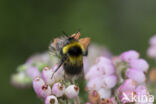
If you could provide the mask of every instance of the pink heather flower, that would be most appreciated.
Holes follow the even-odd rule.
[[[56,72],[55,71],[58,66],[57,64],[52,68],[52,72],[55,72],[54,74],[54,77],[55,81],[64,80],[64,71],[62,66],[56,71],[58,72]]]
[[[46,83],[46,84],[51,85],[55,82],[54,75],[52,79],[52,73],[53,75],[52,69],[50,69],[47,67],[45,67],[42,72],[42,77]]]
[[[92,66],[88,72],[87,74],[86,72],[85,78],[88,80],[92,79],[92,78],[101,76],[114,74],[115,71],[114,66],[110,59],[104,57],[100,57],[96,59],[96,64]]]
[[[103,74],[104,75],[110,75],[114,73],[115,72],[115,68],[113,64],[112,60],[108,59],[110,58],[102,57],[100,57],[96,59],[96,64],[98,67],[97,71],[98,70],[100,70]]]
[[[96,59],[96,63],[107,63],[111,64],[112,62],[110,59],[102,56],[101,56]]]
[[[139,53],[134,50],[131,50],[127,51],[121,54],[120,56],[122,60],[128,62],[133,59],[138,59],[140,55],[139,54]]]
[[[110,100],[112,103],[113,104],[117,104],[116,99],[115,101],[115,97],[111,97],[113,98],[110,98]]]
[[[43,80],[39,77],[36,77],[33,81],[33,86],[34,90],[39,97],[44,98],[50,95],[51,94],[51,90],[50,86],[46,85]]]
[[[104,87],[104,83],[101,82],[103,82],[102,77],[97,77],[95,78],[94,78],[88,81],[87,85],[87,89],[90,90],[99,90],[103,85]]]
[[[134,69],[129,69],[131,68],[127,69],[126,74],[127,77],[134,80],[139,83],[141,83],[145,82],[146,79],[144,73],[142,71]]]
[[[85,77],[87,80],[90,80],[96,77],[102,76],[103,75],[100,71],[99,69],[98,71],[98,66],[97,65],[93,65],[86,74]]]
[[[156,46],[156,35],[153,35],[155,36],[151,37],[150,41],[150,45],[155,46]]]
[[[40,76],[41,75],[40,72],[37,67],[32,66],[28,66],[26,72],[28,76],[32,79],[33,79],[37,76]]]
[[[40,62],[45,63],[43,62],[48,63],[49,59],[50,59],[49,56],[48,52],[45,53],[39,54],[37,54],[32,56],[27,60],[26,64],[30,64],[28,65],[33,64],[37,62]]]
[[[134,91],[137,85],[136,81],[135,81],[131,79],[126,79],[128,80],[125,80],[121,86],[120,86],[118,90],[121,92],[128,91]]]
[[[35,77],[33,81],[33,88],[37,95],[39,96],[39,95],[40,91],[39,93],[41,87],[46,84],[45,83],[40,77]]]
[[[50,95],[51,95],[52,91],[51,93],[51,89],[50,86],[49,86],[45,84],[44,86],[43,84],[39,90],[39,97],[44,98],[45,98]]]
[[[95,59],[100,56],[109,57],[111,57],[112,56],[108,49],[105,49],[105,48],[95,44],[91,44],[89,47],[89,53],[87,57],[84,57],[84,72],[87,73],[90,67],[91,66],[95,63]],[[93,53],[95,54],[92,54]]]
[[[58,101],[56,97],[52,95],[51,96],[47,96],[45,100],[45,104],[58,104]]]
[[[114,73],[115,71],[114,66],[112,60],[108,59],[110,58],[102,57],[103,56],[99,57],[96,59],[96,64],[94,65],[97,65],[97,70],[98,70],[104,75],[110,75]]]
[[[99,63],[98,65],[97,63],[98,69],[96,70],[100,70],[100,72],[104,75],[109,75],[114,74],[115,70],[114,66],[112,65],[114,64],[108,63]]]
[[[79,87],[75,85],[72,85],[68,86],[65,90],[65,94],[67,97],[67,98],[71,99],[77,97],[79,93]]]
[[[52,88],[52,94],[53,94],[57,97],[59,97],[63,96],[65,88],[64,85],[58,82],[54,84]]]
[[[136,89],[136,96],[141,97],[145,97],[141,100],[140,101],[138,97],[138,102],[135,104],[153,104],[154,100],[154,96],[151,96],[147,88],[145,88],[147,87],[143,85],[139,85]]]
[[[137,86],[136,90],[136,94],[139,95],[149,95],[149,93],[147,89],[144,85],[140,85],[138,86]]]
[[[151,58],[156,58],[156,46],[150,46],[152,47],[148,48],[147,53],[147,55]]]
[[[110,89],[114,87],[117,83],[117,77],[115,75],[112,75],[104,77],[103,82],[103,83],[105,87],[105,88]]]
[[[149,67],[148,63],[143,59],[133,59],[135,60],[131,60],[129,63],[130,67],[135,69],[140,70],[144,72],[148,72],[147,71]]]
[[[131,95],[135,93],[136,83],[135,81],[131,79],[126,79],[128,80],[125,80],[123,84],[117,89],[117,92],[119,95],[118,94],[120,102],[122,102],[122,104],[130,103],[132,101],[128,101],[131,99]]]
[[[111,96],[111,90],[109,89],[100,88],[98,91],[98,92],[100,96],[100,98],[110,98]]]
[[[132,97],[132,95],[135,95],[135,92],[128,90],[127,91],[121,92],[119,96],[120,103],[121,101],[122,103],[123,104],[132,103],[134,101],[131,101]]]

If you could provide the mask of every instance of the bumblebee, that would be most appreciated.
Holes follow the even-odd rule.
[[[85,38],[79,39],[80,35],[79,31],[78,33],[76,33],[71,36],[65,36],[58,38],[54,39],[54,40],[50,46],[49,48],[51,52],[55,54],[58,58],[59,56],[60,62],[57,69],[56,68],[55,73],[63,64],[63,68],[65,72],[65,73],[67,76],[71,76],[72,77],[81,75],[83,72],[83,56],[87,56],[88,54],[88,46],[90,42],[90,38]]]

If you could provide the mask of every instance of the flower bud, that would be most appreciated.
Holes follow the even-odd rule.
[[[71,99],[77,97],[79,93],[79,87],[75,85],[72,85],[68,86],[65,90],[65,94],[67,97],[67,98]]]
[[[96,64],[98,68],[96,69],[99,70],[102,74],[103,75],[110,75],[114,73],[115,71],[115,69],[112,61],[109,59],[105,57],[100,57],[95,61],[98,62],[97,64]],[[97,61],[97,60],[98,60],[99,61]]]
[[[99,93],[95,90],[94,90],[90,92],[88,98],[89,102],[92,104],[99,104],[100,98],[100,97]]]
[[[138,85],[140,86],[137,86],[136,90],[135,90],[137,95],[140,96],[144,96],[144,95],[148,96],[149,94],[149,92],[147,88],[143,85]]]
[[[121,92],[119,95],[119,99],[122,104],[130,104],[134,101],[128,99],[132,99],[132,95],[134,95],[135,97],[136,93],[135,92],[127,90],[128,91]],[[125,98],[125,96],[126,96],[126,97]]]
[[[99,77],[101,76],[94,78],[88,81],[87,85],[87,89],[90,90],[97,90],[101,88],[103,84],[103,79],[102,78],[104,77]]]
[[[47,96],[45,100],[45,104],[58,104],[58,101],[56,97],[52,95],[51,96]]]
[[[54,84],[52,88],[52,94],[53,94],[57,97],[59,97],[63,96],[65,88],[64,85],[58,82]]]
[[[41,87],[45,84],[43,80],[39,77],[35,77],[33,81],[33,88],[34,90],[38,96],[40,95],[40,91]]]
[[[141,83],[145,82],[145,78],[146,80],[144,73],[142,71],[134,69],[128,69],[126,72],[126,76],[131,79],[135,80],[136,82]]]
[[[102,56],[101,56],[97,58],[96,61],[97,65],[99,63],[105,63],[109,64],[112,63],[110,59]]]
[[[121,56],[120,56],[122,60],[128,62],[133,59],[138,59],[139,57],[139,53],[134,50],[131,50],[127,51],[121,54]]]
[[[26,72],[28,76],[32,79],[33,79],[37,76],[40,76],[40,72],[37,67],[32,66],[28,66]]]
[[[53,75],[52,69],[49,69],[49,67],[45,67],[42,72],[42,76],[44,80],[46,83],[46,84],[51,85],[55,82],[54,76],[52,79],[52,73]]]
[[[39,97],[44,98],[50,95],[51,94],[51,90],[50,86],[46,85],[43,80],[39,77],[36,77],[33,81],[33,87],[36,93]]]
[[[131,68],[136,68],[134,69],[140,70],[144,72],[148,72],[147,71],[149,67],[148,63],[143,59],[133,59],[135,60],[131,60],[129,63],[129,64]]]
[[[100,98],[107,98],[111,97],[111,90],[110,89],[106,89],[102,88],[98,90],[98,92],[100,96]]]
[[[150,40],[150,45],[155,46],[156,46],[156,35],[155,35],[151,37]]]
[[[85,76],[86,80],[90,80],[96,77],[102,76],[102,71],[101,73],[99,69],[98,71],[98,67],[99,66],[95,65],[93,66],[92,66],[88,72],[87,72]]]
[[[152,46],[150,47],[149,47],[147,51],[147,55],[151,58],[156,58],[156,46]]]
[[[129,91],[134,91],[137,85],[137,82],[131,79],[126,79],[128,80],[125,80],[123,84],[119,87],[118,91],[123,92],[128,90]]]
[[[45,98],[50,95],[51,95],[51,90],[50,86],[49,86],[45,84],[44,85],[43,84],[39,90],[39,97],[44,98]]]
[[[100,57],[96,59],[96,64],[92,66],[88,72],[87,74],[86,72],[85,78],[88,80],[92,80],[93,78],[93,80],[97,77],[101,77],[99,76],[103,77],[101,76],[106,76],[114,74],[115,71],[114,66],[111,60],[107,58],[103,57]]]
[[[18,72],[20,73],[13,74],[11,77],[11,83],[16,87],[20,88],[24,88],[30,86],[32,82],[31,78],[26,75],[26,73],[22,72]]]
[[[111,75],[109,76],[105,76],[103,80],[104,86],[105,88],[110,89],[114,87],[117,83],[117,77],[115,75]]]

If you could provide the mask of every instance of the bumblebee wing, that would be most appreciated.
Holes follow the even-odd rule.
[[[78,41],[83,45],[83,46],[85,50],[85,53],[84,51],[83,56],[87,56],[88,54],[88,47],[90,43],[91,39],[88,37],[84,38],[83,38]]]
[[[53,56],[59,57],[59,55],[55,46],[53,46],[55,45],[51,43],[49,46],[49,51],[50,55],[55,55]]]
[[[61,55],[60,56],[60,52],[62,48],[66,43],[66,41],[68,37],[67,36],[63,36],[59,38],[56,38],[50,43],[49,48],[50,54],[57,56],[59,59]]]

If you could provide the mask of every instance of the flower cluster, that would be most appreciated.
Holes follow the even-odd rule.
[[[56,65],[55,67],[50,69],[51,68],[46,67],[43,69],[41,77],[40,76],[36,76],[33,81],[33,86],[34,90],[39,98],[43,99],[45,100],[45,104],[58,104],[58,102],[64,102],[64,97],[69,98],[67,99],[72,99],[78,96],[79,92],[79,87],[73,84],[68,85],[64,80],[63,82],[64,78],[64,73],[63,68],[59,68],[61,69],[59,70],[55,73],[53,77],[52,76],[55,71],[55,70],[57,67]],[[52,102],[54,103],[51,103]]]
[[[119,87],[116,91],[116,96],[120,96],[118,98],[121,103],[122,101],[122,104],[131,103],[137,102],[135,103],[137,104],[151,104],[149,100],[149,96],[150,96],[149,92],[146,87],[145,84],[146,79],[145,74],[148,70],[149,66],[147,62],[143,59],[138,57],[140,56],[139,53],[133,50],[131,50],[129,51],[123,52],[119,57],[114,60],[114,62],[117,68],[117,72],[120,79],[120,82]],[[148,100],[144,101],[139,101],[140,96],[146,96]],[[137,96],[137,98],[135,99],[132,98],[135,96]]]
[[[83,58],[84,64],[84,73],[87,73],[89,69],[94,63],[97,57],[103,56],[109,58],[113,57],[112,56],[112,55],[109,50],[104,47],[94,44],[92,44],[89,46],[88,53],[89,51],[88,56]]]
[[[120,55],[115,57],[111,57],[111,54],[107,52],[103,49],[96,46],[91,45],[89,56],[86,58],[84,58],[84,74],[85,80],[80,80],[83,82],[87,81],[86,86],[86,91],[88,92],[83,92],[83,94],[87,93],[88,97],[87,104],[124,104],[128,103],[141,104],[152,104],[153,101],[145,83],[147,79],[145,74],[147,73],[149,66],[146,60],[142,59],[137,51],[131,50],[124,52]],[[77,101],[77,104],[87,101],[81,98],[80,97],[80,101],[78,100],[80,91],[83,90],[81,85],[79,84],[72,83],[64,77],[64,71],[62,67],[56,72],[57,64],[58,60],[54,56],[50,57],[46,52],[45,54],[36,55],[27,60],[26,63],[22,65],[17,68],[17,73],[12,76],[11,80],[14,85],[19,87],[23,87],[32,85],[34,90],[36,94],[40,99],[44,100],[45,104],[73,104],[73,101]],[[145,99],[141,97],[147,97],[145,102],[139,99]]]
[[[37,76],[41,76],[41,72],[44,67],[47,66],[51,66],[55,65],[58,60],[57,59],[55,56],[48,56],[50,55],[46,52],[47,53],[37,54],[29,58],[24,64],[20,65],[17,69],[17,73],[13,74],[11,78],[11,82],[14,86],[18,87],[23,88],[31,86],[32,82],[33,79]]]
[[[152,38],[151,36],[150,42],[149,40],[150,46],[147,51],[147,55],[151,58],[152,58],[156,59],[156,36],[155,34]]]
[[[143,59],[138,57],[140,56],[139,53],[133,50],[132,50],[125,52],[120,55],[120,58],[121,60],[119,64],[123,64],[121,66],[125,67],[122,69],[121,70],[125,71],[125,77],[135,80],[137,83],[144,83],[146,79],[145,74],[143,73],[147,72],[147,71],[149,67],[148,63]]]
[[[128,80],[125,80],[119,88],[118,87],[117,93],[119,96],[119,98],[118,98],[122,104],[130,103],[134,103],[135,101],[135,104],[152,104],[152,103],[154,99],[154,97],[150,95],[148,90],[147,89],[145,85],[143,85],[137,84],[137,82],[131,79],[126,79]]]
[[[117,76],[115,74],[115,68],[113,64],[112,60],[109,59],[105,57],[100,56],[102,57],[97,58],[96,60],[96,64],[92,66],[88,72],[89,73],[86,73],[85,77],[88,82],[87,83],[87,89],[89,92],[89,102],[92,104],[97,104],[101,103],[108,98],[110,98],[112,93],[112,88],[116,85],[117,81]],[[96,100],[93,98],[97,97],[98,95],[98,97]]]
[[[102,56],[96,59],[96,63],[89,69],[88,73],[86,73],[85,77],[87,81],[87,90],[89,94],[88,98],[88,102],[85,104],[116,104],[120,103],[124,104],[128,103],[143,104],[152,104],[153,99],[149,97],[150,95],[145,83],[146,79],[145,74],[148,70],[149,66],[147,62],[143,59],[138,57],[140,57],[139,53],[133,50],[129,50],[129,51],[124,52],[119,56],[112,59],[107,58]],[[140,100],[142,96],[146,96],[147,100],[142,101]]]

